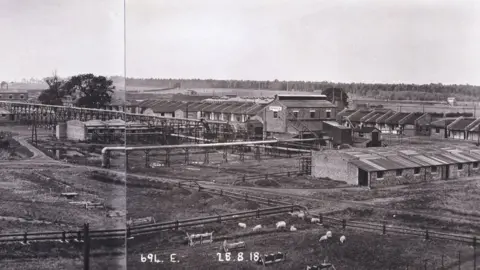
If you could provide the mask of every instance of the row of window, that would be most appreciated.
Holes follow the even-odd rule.
[[[331,113],[330,111],[326,111],[326,118],[331,118]],[[310,118],[315,118],[315,111],[311,111],[310,114]],[[278,112],[273,112],[273,118],[278,118]],[[295,118],[298,118],[298,112],[296,111],[294,111],[293,114]]]
[[[377,172],[377,179],[380,179],[384,177],[384,172],[380,171],[381,172]],[[396,176],[402,176],[403,171],[402,169],[398,169],[397,171],[396,169]],[[431,173],[437,173],[437,168],[436,166],[432,166],[431,169]],[[420,168],[414,168],[414,174],[416,175],[420,174]],[[457,164],[457,169],[459,170],[463,170],[463,164]],[[473,164],[473,168],[476,169],[478,168],[478,162],[474,162]]]
[[[26,97],[24,95],[20,95],[20,99],[24,99]],[[13,99],[13,95],[9,95],[8,97],[9,99]],[[1,100],[2,96],[0,93],[0,98]]]

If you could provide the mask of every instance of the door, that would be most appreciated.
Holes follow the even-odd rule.
[[[445,168],[445,178],[443,179],[448,180],[449,178],[449,173],[450,169],[449,171],[449,165],[446,165]]]
[[[359,168],[358,171],[358,185],[361,186],[368,186],[368,172],[365,171]]]

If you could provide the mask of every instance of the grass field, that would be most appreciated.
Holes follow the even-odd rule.
[[[397,214],[396,217],[375,211],[362,211],[350,209],[338,215],[351,219],[370,220],[378,222],[383,220],[387,221],[391,224],[409,224],[418,227],[432,227],[457,231],[480,233],[480,225],[476,222],[469,221],[473,218],[476,219],[480,218],[480,210],[478,206],[480,203],[480,179],[469,181],[461,181],[430,183],[426,184],[402,186],[384,189],[362,190],[343,189],[318,192],[313,196],[320,198],[329,198],[371,202],[373,205],[384,207],[394,212],[396,210],[412,210],[419,213],[438,215],[443,217],[442,220],[434,218],[423,217],[420,215],[413,215]]]
[[[200,95],[212,95],[219,96],[230,95],[234,94],[243,97],[272,97],[278,94],[287,94],[296,95],[305,94],[310,95],[314,93],[310,92],[290,91],[269,90],[265,89],[238,89],[216,88],[189,88],[187,89],[175,89],[159,91],[158,94],[187,94],[187,90],[192,90],[196,91]],[[159,88],[145,87],[127,86],[127,90],[144,90],[161,89]]]
[[[430,240],[426,241],[420,238],[405,236],[390,235],[384,236],[375,233],[347,230],[343,232],[338,228],[329,228],[333,233],[332,239],[327,243],[319,243],[318,239],[326,232],[327,228],[311,229],[307,226],[296,225],[300,229],[296,232],[283,232],[265,231],[262,235],[248,236],[234,236],[235,232],[228,233],[235,239],[228,242],[245,241],[247,249],[243,251],[248,260],[250,252],[264,254],[280,252],[287,254],[287,261],[275,264],[272,269],[305,269],[307,265],[320,264],[327,256],[329,262],[333,263],[336,269],[356,269],[360,270],[385,269],[423,269],[426,262],[429,269],[439,269],[442,263],[449,269],[458,263],[458,251],[461,255],[461,262],[465,263],[473,258],[473,251],[468,245],[451,242]],[[129,241],[128,266],[135,269],[264,269],[263,266],[258,266],[251,262],[219,262],[217,255],[220,251],[221,241],[194,247],[187,247],[182,239],[182,233],[172,232],[167,232],[139,245]],[[156,254],[158,258],[165,259],[164,264],[140,263],[140,253],[145,255],[149,253]],[[173,252],[179,263],[172,263],[167,260]],[[343,244],[339,244],[339,235],[346,235],[347,241]],[[239,253],[234,251],[231,256],[236,258]],[[470,269],[463,265],[461,269]]]

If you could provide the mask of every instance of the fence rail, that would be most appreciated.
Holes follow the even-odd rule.
[[[255,210],[212,216],[183,220],[179,220],[161,223],[150,224],[134,226],[130,226],[120,229],[98,230],[92,230],[88,232],[91,239],[109,239],[123,237],[129,238],[131,236],[168,230],[178,230],[185,227],[191,227],[200,225],[230,221],[253,217],[259,217],[296,211],[305,209],[301,206],[297,205],[290,205],[288,206],[283,206],[259,209]],[[84,239],[84,232],[81,230],[77,231],[40,232],[30,232],[11,234],[0,234],[0,243],[13,242],[21,242],[25,244],[34,241],[59,241],[67,243],[71,241],[82,242]]]

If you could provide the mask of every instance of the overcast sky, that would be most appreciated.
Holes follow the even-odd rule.
[[[81,73],[94,73],[100,75],[124,75],[124,0],[0,0],[0,80],[11,81],[18,81],[23,78],[42,78],[51,75],[55,68],[60,76],[68,76]]]
[[[355,1],[289,0],[127,0],[126,36],[127,76],[132,77],[304,80],[348,82],[428,83],[432,82],[480,84],[480,1],[470,0],[445,1],[439,0],[390,0],[386,1],[360,0]],[[55,68],[62,77],[85,72],[107,75],[122,75],[124,68],[124,45],[123,0],[0,0],[0,80],[7,80],[49,76]]]
[[[289,1],[275,0],[163,0],[127,0],[127,76],[185,78],[288,79],[348,82],[428,83],[432,82],[480,84],[480,24],[479,1],[403,0],[388,0],[375,1],[365,0],[349,1],[293,0]]]

